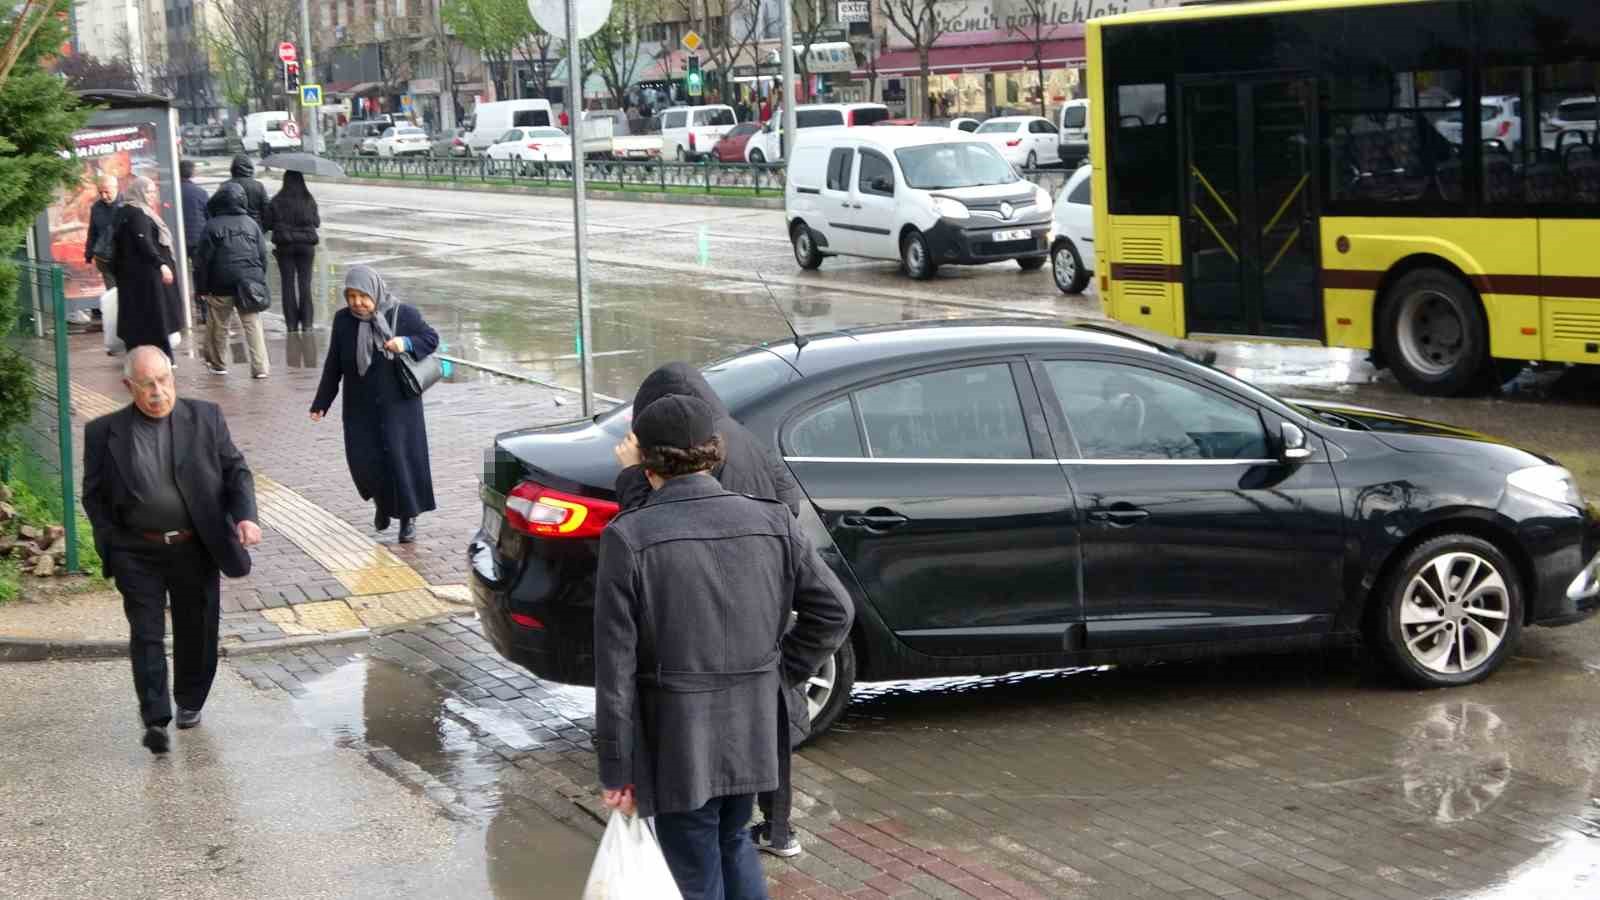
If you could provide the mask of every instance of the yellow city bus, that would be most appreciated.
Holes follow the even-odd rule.
[[[1093,20],[1087,30],[1099,287],[1104,311],[1112,318],[1180,337],[1245,336],[1364,349],[1414,392],[1460,395],[1533,361],[1600,362],[1600,0],[1265,0],[1184,6]]]

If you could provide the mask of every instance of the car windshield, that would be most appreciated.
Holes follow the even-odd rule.
[[[984,123],[977,128],[976,133],[980,134],[995,133],[1009,133],[1017,131],[1022,123],[1014,121],[990,121]]]
[[[937,144],[905,148],[895,151],[908,186],[915,189],[934,190],[1014,183],[1019,179],[1014,170],[994,148],[985,143],[963,142]]]

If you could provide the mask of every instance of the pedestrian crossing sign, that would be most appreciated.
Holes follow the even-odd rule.
[[[322,92],[322,88],[320,84],[302,84],[300,87],[300,100],[302,106],[311,107],[323,105]]]

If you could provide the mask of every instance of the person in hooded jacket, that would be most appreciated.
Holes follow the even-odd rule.
[[[680,361],[658,367],[644,379],[637,391],[632,408],[636,415],[660,398],[671,395],[692,396],[708,404],[715,416],[715,429],[722,438],[725,459],[710,472],[726,491],[782,502],[794,516],[799,514],[804,495],[785,463],[777,453],[732,417],[722,400],[697,368]],[[785,858],[798,856],[803,850],[789,828],[792,797],[790,754],[784,751],[779,757],[777,789],[758,792],[758,804],[764,820],[751,830],[751,839],[757,850]],[[648,501],[653,490],[641,464],[636,437],[631,433],[616,449],[617,460],[624,466],[615,483],[619,506],[624,510],[637,509]],[[781,691],[778,726],[785,750],[797,746],[809,733],[809,712],[803,689]]]
[[[716,417],[716,428],[725,443],[725,461],[711,473],[729,491],[782,502],[797,516],[804,496],[787,466],[773,450],[732,417],[720,398],[698,369],[686,363],[674,362],[659,367],[648,375],[637,389],[632,408],[637,414],[661,397],[671,395],[693,396],[711,405]],[[620,446],[618,455],[624,466],[614,484],[621,509],[630,509],[640,506],[648,499],[651,489],[642,467],[631,458],[623,460]],[[632,443],[631,433],[624,446]]]
[[[314,305],[311,289],[311,278],[319,237],[320,217],[316,201],[307,188],[303,174],[295,171],[285,172],[281,190],[273,197],[266,209],[264,229],[271,232],[280,271],[283,297],[283,313],[288,332],[309,331],[313,328]]]
[[[231,178],[226,184],[237,184],[245,191],[247,215],[261,228],[265,219],[265,211],[268,205],[268,196],[265,186],[253,177],[255,168],[249,157],[243,154],[238,154],[233,159],[230,170]],[[216,209],[220,190],[212,198],[207,208],[207,216],[213,216],[218,214]]]
[[[214,374],[226,376],[227,329],[231,313],[237,308],[236,293],[241,283],[248,281],[267,286],[267,260],[266,239],[260,228],[248,214],[246,189],[231,180],[220,187],[211,202],[211,216],[201,234],[196,250],[195,270],[196,290],[205,297],[209,310],[207,321],[205,354],[209,370]],[[270,366],[259,314],[238,309],[253,377],[261,380],[268,376]]]

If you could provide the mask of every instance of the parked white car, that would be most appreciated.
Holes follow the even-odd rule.
[[[1511,153],[1515,154],[1522,141],[1522,118],[1521,99],[1516,97],[1492,95],[1481,97],[1480,116],[1481,120],[1480,137],[1483,141],[1498,140]],[[1436,130],[1450,142],[1459,146],[1462,142],[1464,125],[1462,103],[1459,99],[1449,104],[1450,110],[1435,125]]]
[[[1090,101],[1086,99],[1068,100],[1060,109],[1058,114],[1059,154],[1062,164],[1073,166],[1090,155]]]
[[[660,115],[662,152],[665,157],[679,161],[694,160],[706,155],[723,136],[738,123],[732,106],[722,105],[674,107],[662,111]]]
[[[979,264],[1014,259],[1026,272],[1041,269],[1049,256],[1052,200],[1047,192],[1022,178],[987,141],[954,129],[894,128],[829,128],[803,131],[796,142],[785,188],[786,221],[796,261],[803,269],[816,269],[826,256],[843,255],[899,260],[905,273],[918,280],[932,277],[941,264]]]
[[[1051,247],[1051,258],[1055,284],[1065,294],[1081,294],[1089,285],[1096,266],[1093,211],[1091,196],[1091,165],[1081,165],[1069,178],[1056,200],[1053,215],[1054,236]]]
[[[552,127],[557,123],[550,102],[544,99],[521,99],[480,103],[474,108],[471,131],[467,138],[470,155],[484,154],[489,146],[496,142],[508,129],[521,128]]]
[[[1594,148],[1600,138],[1600,97],[1588,96],[1567,99],[1559,103],[1554,112],[1547,117],[1543,124],[1542,146],[1548,149],[1559,149],[1564,152],[1576,143],[1586,143]],[[1575,132],[1577,136],[1569,136]]]
[[[424,130],[416,126],[403,125],[387,128],[376,141],[377,156],[388,158],[411,155],[422,156],[429,154],[431,147],[430,139]]]
[[[569,164],[572,160],[572,148],[570,136],[558,127],[512,128],[500,136],[499,140],[489,146],[484,155],[491,160],[521,160],[525,165],[518,167],[525,173],[532,173],[545,163]]]
[[[1009,116],[987,119],[973,134],[987,141],[1011,164],[1021,169],[1032,169],[1044,164],[1052,164],[1060,161],[1060,142],[1058,129],[1050,120],[1036,116]]]
[[[245,131],[242,141],[247,151],[254,151],[264,156],[274,152],[296,151],[302,148],[298,128],[285,111],[267,111],[248,114],[245,120]]]
[[[866,126],[891,118],[888,108],[880,103],[852,103],[848,104],[817,104],[797,105],[795,109],[796,129],[802,132],[808,129],[818,128]],[[751,137],[745,148],[746,161],[754,163],[776,162],[782,158],[781,133],[782,129],[781,114],[775,112],[770,121],[765,124],[761,132]]]

